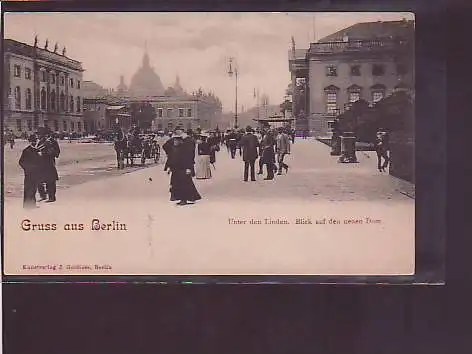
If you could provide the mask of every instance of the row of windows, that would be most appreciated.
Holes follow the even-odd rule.
[[[331,114],[336,114],[338,111],[338,106],[337,99],[338,101],[337,92],[333,91],[330,92],[326,92],[326,113]],[[376,103],[383,99],[385,95],[385,90],[381,89],[376,89],[371,92],[372,103]],[[360,100],[360,91],[353,91],[349,93],[349,104]]]
[[[19,65],[14,65],[14,76],[19,78],[20,76],[21,78],[21,66]],[[42,82],[48,82],[48,74],[45,70],[40,70],[41,74],[40,78]],[[25,68],[25,79],[31,80],[32,78],[32,72],[30,68]],[[56,76],[53,72],[49,74],[50,79],[49,82],[52,84],[56,84]],[[59,84],[62,86],[66,85],[65,84],[65,77],[61,75],[60,77],[59,75]],[[74,89],[74,79],[70,77],[69,82],[69,86]],[[75,81],[76,87],[78,89],[80,89],[81,85],[80,79]]]
[[[74,107],[74,97],[70,94],[69,101],[69,111],[73,112],[75,108],[77,113],[81,112],[81,100],[80,96],[75,97],[75,102],[76,106]],[[15,109],[22,109],[22,100],[21,89],[18,85],[15,89]],[[30,88],[25,89],[25,109],[32,109],[32,93]],[[40,106],[42,110],[47,110],[47,93],[44,87],[43,89],[42,87],[40,95]],[[49,95],[49,107],[51,111],[57,111],[56,102],[56,94],[55,90],[52,90]],[[66,111],[66,101],[65,96],[62,91],[59,97],[59,106],[61,111]]]
[[[178,117],[184,117],[185,109],[183,108],[179,108],[178,111]],[[158,108],[158,117],[162,118],[163,116],[163,110],[162,108]],[[167,117],[171,117],[172,115],[173,110],[172,108],[168,108],[167,111]],[[187,110],[187,117],[192,117],[192,109],[190,108],[188,109]]]
[[[75,125],[75,122],[71,121],[70,123],[71,131],[75,131],[76,126],[77,127],[77,131],[80,132],[82,131],[82,122],[77,122],[77,125]],[[17,119],[16,122],[16,127],[18,131],[22,131],[23,128],[21,119]],[[30,119],[26,121],[27,125],[27,130],[32,132],[33,128],[33,121]],[[59,131],[59,121],[54,119],[53,123],[54,127],[54,131]],[[68,126],[67,121],[63,121],[62,124],[64,132],[68,130]],[[39,124],[37,120],[35,120],[35,129],[37,129]],[[85,128],[85,122],[84,124],[84,130]]]
[[[385,65],[381,64],[372,64],[371,70],[372,76],[381,76],[385,75]],[[338,76],[338,71],[336,65],[328,65],[326,68],[326,76]],[[361,76],[361,65],[350,65],[350,76]],[[405,75],[408,71],[406,64],[396,64],[396,71],[398,75]]]

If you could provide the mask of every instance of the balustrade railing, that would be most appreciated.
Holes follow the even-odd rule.
[[[318,54],[362,51],[384,50],[388,50],[397,49],[402,46],[403,46],[408,42],[405,40],[392,40],[381,39],[377,40],[357,40],[343,41],[320,43],[310,43],[310,53]]]

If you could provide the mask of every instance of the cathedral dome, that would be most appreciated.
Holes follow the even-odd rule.
[[[160,78],[150,65],[149,57],[147,53],[145,53],[143,58],[142,65],[134,75],[131,79],[129,90],[131,95],[139,97],[148,96],[162,96],[165,90]]]

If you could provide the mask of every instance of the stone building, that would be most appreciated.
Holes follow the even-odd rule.
[[[17,136],[26,133],[33,133],[39,127],[46,126],[57,132],[84,132],[84,125],[82,107],[83,102],[81,84],[84,70],[80,62],[67,57],[65,47],[60,52],[57,43],[51,50],[47,39],[43,48],[39,48],[37,38],[33,46],[10,39],[3,39],[4,51],[4,98],[3,116],[4,120],[4,129],[12,130]]]
[[[119,85],[112,95],[120,100],[118,105],[124,105],[128,107],[142,104],[145,105],[151,105],[154,110],[155,116],[151,123],[151,127],[143,127],[152,130],[170,130],[180,125],[187,129],[194,129],[199,128],[206,129],[215,128],[220,118],[222,111],[222,105],[219,99],[212,93],[205,93],[200,89],[196,92],[189,94],[182,88],[179,77],[177,74],[174,84],[165,89],[158,74],[154,70],[151,65],[149,55],[145,51],[141,66],[132,77],[129,87],[126,85],[124,77],[121,76]],[[131,116],[131,123],[140,125],[135,116]],[[127,109],[132,113],[132,109]]]
[[[292,99],[292,111],[296,119],[296,130],[309,130],[313,136],[324,136],[328,134],[337,115],[349,108],[349,104],[361,99],[374,104],[397,90],[407,90],[414,94],[414,21],[402,21],[359,23],[328,36],[315,43],[311,43],[309,49],[296,49],[294,40],[292,40],[292,49],[289,54],[289,62],[292,79],[293,94]]]

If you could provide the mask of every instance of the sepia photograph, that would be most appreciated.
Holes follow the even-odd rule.
[[[4,13],[2,138],[4,222],[4,274],[12,276],[84,276],[233,275],[410,276],[415,274],[415,17],[411,12],[87,12],[16,13]]]

